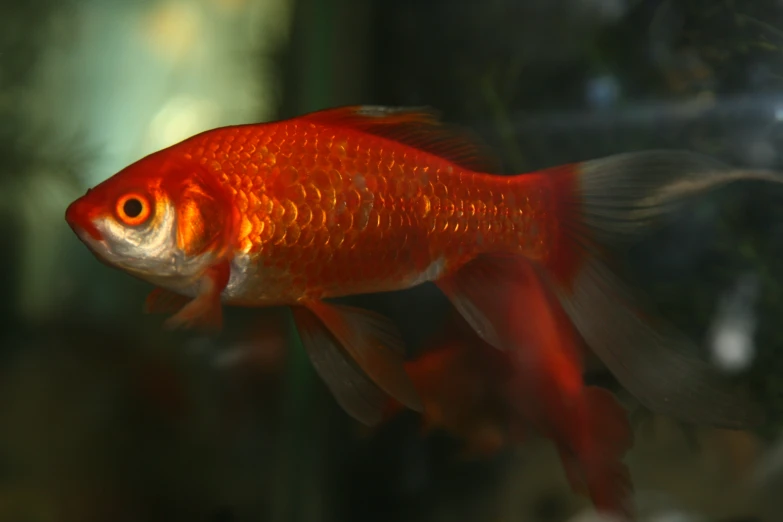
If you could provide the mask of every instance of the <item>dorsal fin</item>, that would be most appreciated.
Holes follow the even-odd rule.
[[[502,166],[491,150],[487,147],[472,133],[456,126],[443,123],[436,111],[428,107],[402,107],[398,108],[379,106],[350,106],[323,110],[304,115],[301,119],[315,123],[352,129],[385,138],[419,149],[447,160],[463,168],[486,173],[502,173]]]

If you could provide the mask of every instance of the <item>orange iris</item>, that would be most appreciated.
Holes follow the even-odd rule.
[[[137,193],[129,193],[119,198],[116,205],[116,214],[123,223],[130,226],[134,226],[142,224],[149,218],[151,211],[149,202],[147,198]]]

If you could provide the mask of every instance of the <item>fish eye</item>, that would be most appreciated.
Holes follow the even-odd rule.
[[[143,209],[143,205],[140,200],[135,198],[131,198],[126,200],[123,206],[123,210],[126,215],[131,218],[137,218],[141,213]]]
[[[138,194],[132,193],[121,196],[117,202],[116,209],[117,215],[122,222],[127,225],[132,226],[140,225],[146,221],[150,214],[150,206],[147,198]]]

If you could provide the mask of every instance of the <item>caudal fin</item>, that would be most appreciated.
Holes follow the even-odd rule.
[[[612,264],[624,248],[662,223],[666,216],[695,197],[735,181],[756,180],[781,183],[783,176],[772,172],[732,169],[713,159],[693,153],[674,151],[651,151],[618,155],[533,174],[555,194],[555,211],[560,225],[559,236],[550,256],[543,263],[546,275],[568,315],[587,343],[626,389],[649,409],[684,421],[731,429],[748,428],[764,421],[760,409],[735,393],[713,367],[695,358],[696,349],[690,341],[669,325],[656,319],[642,307],[642,300],[621,281],[612,269]]]

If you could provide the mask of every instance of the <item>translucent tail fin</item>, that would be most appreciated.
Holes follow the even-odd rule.
[[[696,350],[690,341],[670,326],[653,318],[641,308],[641,300],[612,272],[612,263],[623,248],[662,223],[662,219],[694,197],[738,180],[759,180],[781,183],[783,176],[772,172],[731,169],[709,157],[679,151],[652,151],[619,155],[534,174],[551,187],[557,198],[555,211],[561,225],[556,246],[543,264],[549,280],[565,310],[588,344],[626,389],[651,410],[686,421],[726,428],[742,428],[759,424],[763,419],[759,408],[734,393],[713,367],[694,358]]]

